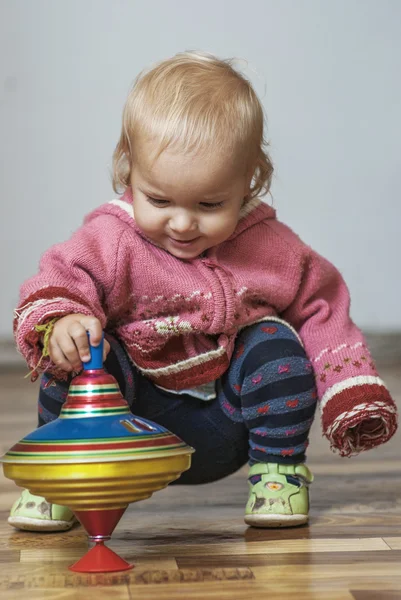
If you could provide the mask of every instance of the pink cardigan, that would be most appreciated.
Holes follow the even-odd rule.
[[[32,369],[37,364],[42,350],[40,337],[35,330],[36,325],[57,316],[78,312],[96,316],[105,328],[114,332],[124,344],[134,364],[149,378],[162,387],[178,390],[199,385],[219,378],[229,366],[238,329],[264,319],[283,319],[293,327],[301,338],[315,371],[325,433],[331,440],[340,420],[364,403],[367,392],[380,409],[395,414],[395,407],[377,372],[361,332],[350,319],[348,289],[336,268],[302,242],[289,228],[277,220],[273,209],[256,199],[245,206],[236,229],[229,239],[193,260],[183,261],[156,246],[146,238],[135,222],[131,195],[128,190],[122,199],[110,201],[87,216],[82,227],[67,241],[51,248],[42,256],[39,273],[23,284],[14,324],[17,345]],[[49,359],[44,359],[40,368],[62,376]]]

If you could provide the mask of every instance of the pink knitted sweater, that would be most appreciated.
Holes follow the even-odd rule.
[[[238,329],[266,318],[286,320],[299,334],[314,368],[322,413],[323,430],[340,453],[349,455],[387,440],[397,428],[395,406],[377,372],[362,334],[349,317],[349,294],[341,275],[331,264],[306,245],[287,227],[276,219],[275,210],[256,199],[245,205],[236,229],[229,239],[195,259],[184,261],[169,254],[146,238],[135,222],[131,195],[128,190],[122,199],[112,201],[92,212],[69,241],[54,246],[42,256],[39,273],[23,284],[14,324],[18,348],[32,369],[38,362],[42,351],[41,340],[34,327],[56,316],[77,312],[96,316],[105,328],[115,332],[125,346],[134,364],[149,378],[162,387],[178,390],[199,385],[219,378],[229,366]],[[370,430],[361,432],[344,446],[344,422],[352,427],[361,422],[361,415],[373,419]],[[61,376],[48,358],[41,362],[41,368]],[[379,432],[374,426],[380,419],[384,423]]]

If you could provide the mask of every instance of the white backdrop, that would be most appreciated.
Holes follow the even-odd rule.
[[[246,70],[264,103],[268,115],[271,150],[277,170],[272,194],[279,215],[309,243],[337,265],[348,282],[353,297],[352,314],[358,324],[369,331],[401,330],[401,251],[401,118],[401,2],[397,0],[200,0],[0,0],[0,126],[1,270],[0,337],[11,336],[12,313],[22,281],[35,272],[40,255],[50,244],[66,239],[93,207],[113,197],[109,174],[112,151],[119,135],[122,106],[135,74],[150,63],[186,49],[203,49],[223,57],[238,56],[250,61]]]

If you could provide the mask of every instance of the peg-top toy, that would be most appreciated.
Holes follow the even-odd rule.
[[[152,493],[165,487],[190,467],[193,449],[172,433],[155,423],[132,414],[126,401],[122,396],[115,378],[103,370],[103,341],[98,347],[91,346],[91,360],[83,365],[84,371],[72,380],[67,398],[57,419],[35,430],[12,447],[1,459],[5,476],[36,495],[43,496],[52,503],[68,506],[74,513],[87,532],[90,541],[96,543],[80,560],[68,568],[78,572],[106,572],[127,570],[133,567],[105,545],[129,504],[150,497]]]

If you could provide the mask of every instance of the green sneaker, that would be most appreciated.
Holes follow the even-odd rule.
[[[248,481],[250,486],[249,497],[245,511],[245,522],[249,525],[257,527],[289,527],[303,524],[308,521],[309,503],[308,485],[313,482],[313,476],[309,469],[304,464],[292,465],[287,465],[272,463],[257,463],[250,468]]]
[[[23,490],[22,494],[13,505],[8,519],[8,523],[15,528],[27,531],[35,531],[52,532],[69,530],[74,524],[78,522],[72,511],[66,507],[50,503],[42,497],[33,495],[27,490]]]

